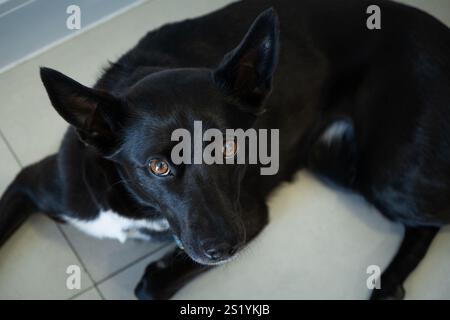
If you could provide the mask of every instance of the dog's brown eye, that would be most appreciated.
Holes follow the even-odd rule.
[[[152,173],[158,176],[165,176],[169,174],[170,172],[170,168],[168,162],[164,160],[160,159],[152,159],[149,164],[149,168]]]
[[[224,143],[223,150],[223,155],[225,159],[233,158],[236,154],[238,149],[237,144],[235,140],[228,140]]]

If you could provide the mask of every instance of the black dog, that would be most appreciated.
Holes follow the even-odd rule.
[[[295,171],[305,168],[360,193],[386,216],[405,225],[405,236],[399,252],[382,276],[380,290],[375,290],[371,298],[403,298],[402,283],[423,257],[439,228],[450,220],[450,30],[422,11],[388,1],[336,0],[246,0],[203,17],[165,26],[148,34],[129,52],[109,67],[93,89],[85,87],[60,73],[46,68],[41,69],[41,76],[55,110],[71,124],[58,153],[24,169],[9,187],[0,201],[0,243],[4,241],[32,212],[41,211],[59,221],[68,221],[98,237],[161,239],[176,239],[181,248],[148,267],[136,291],[139,298],[168,298],[195,275],[229,259],[247,242],[256,236],[267,223],[266,197],[280,182],[290,179]],[[280,170],[277,175],[260,176],[259,165],[176,165],[169,158],[172,147],[171,132],[180,127],[191,130],[195,119],[215,128],[280,128]],[[382,12],[382,30],[369,30],[366,26],[367,6],[377,4]],[[268,7],[276,8],[263,11],[240,42],[255,16]],[[187,254],[191,259],[174,257]]]

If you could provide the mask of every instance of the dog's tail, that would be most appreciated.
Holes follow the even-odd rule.
[[[37,211],[37,207],[27,194],[25,184],[24,186],[25,179],[23,174],[24,170],[22,170],[16,177],[12,183],[9,186],[3,195],[0,200],[0,245],[1,247],[14,232],[28,217],[33,212]]]
[[[41,209],[36,202],[36,197],[42,187],[42,181],[45,175],[50,173],[44,169],[49,169],[48,166],[52,161],[54,165],[54,156],[47,158],[36,164],[27,167],[21,170],[10,185],[7,188],[0,200],[0,248],[9,238],[22,224],[31,214],[40,210]],[[44,170],[48,172],[43,172]]]

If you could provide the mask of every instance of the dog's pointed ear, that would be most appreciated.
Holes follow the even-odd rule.
[[[75,127],[82,141],[97,148],[103,155],[109,155],[113,153],[118,144],[118,138],[117,133],[120,129],[123,118],[122,106],[120,100],[105,92],[89,88],[82,85],[74,80],[55,70],[47,68],[41,68],[40,73],[42,81],[45,87],[51,102],[56,111],[70,124]]]
[[[226,55],[214,73],[215,82],[230,95],[252,111],[258,113],[262,104],[271,91],[273,76],[278,62],[279,40],[279,22],[275,10],[271,8],[259,15],[252,25],[242,41],[237,47]]]

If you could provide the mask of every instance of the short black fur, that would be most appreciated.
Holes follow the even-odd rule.
[[[191,278],[215,264],[226,260],[261,231],[267,222],[266,198],[271,191],[283,181],[289,180],[298,169],[307,168],[362,195],[387,217],[406,226],[405,239],[397,256],[382,277],[383,289],[372,294],[374,299],[403,298],[402,283],[423,257],[436,232],[450,221],[450,32],[446,26],[419,10],[385,0],[301,0],[245,0],[202,17],[164,26],[147,34],[135,47],[107,69],[94,88],[87,88],[53,69],[41,68],[41,77],[55,110],[71,125],[58,153],[24,169],[6,191],[0,202],[0,240],[2,244],[30,213],[40,210],[57,220],[94,220],[101,210],[112,210],[125,217],[155,221],[166,218],[171,229],[150,233],[154,239],[170,239],[175,235],[184,247],[148,267],[136,291],[141,299],[161,299],[170,297]],[[155,157],[168,161],[173,143],[169,140],[173,130],[180,127],[192,130],[193,120],[202,120],[206,126],[220,128],[280,128],[280,170],[276,176],[260,176],[258,165],[171,165],[171,174],[163,179],[148,172],[148,161]],[[382,30],[366,29],[366,8],[374,3],[382,9]],[[187,255],[199,263],[175,256]]]

